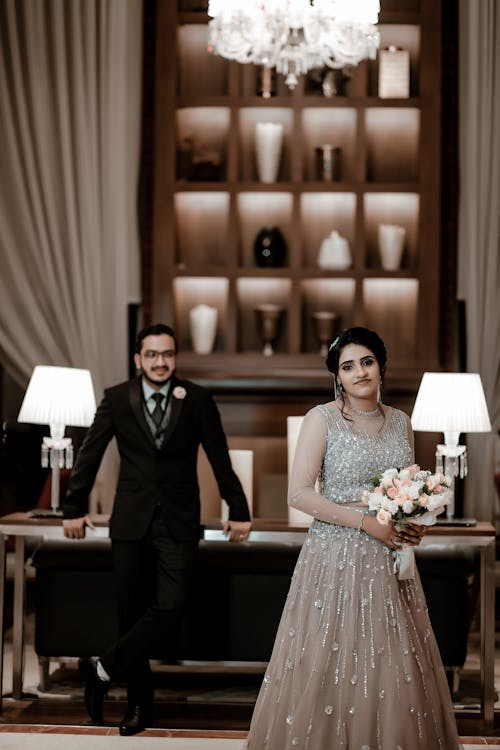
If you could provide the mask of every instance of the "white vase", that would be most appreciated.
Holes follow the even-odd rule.
[[[283,140],[283,125],[279,123],[265,122],[257,122],[255,129],[255,147],[258,177],[261,182],[266,183],[271,183],[276,182],[279,172]]]
[[[320,268],[327,269],[346,269],[351,267],[352,262],[350,249],[348,240],[340,235],[335,229],[331,233],[324,238],[321,244],[317,261]]]
[[[402,256],[404,248],[406,231],[404,227],[387,224],[380,224],[378,228],[378,244],[382,268],[389,271],[396,270],[400,268]]]
[[[189,314],[191,338],[194,351],[198,354],[210,354],[213,348],[217,331],[218,312],[216,308],[204,304],[200,304],[190,310]]]

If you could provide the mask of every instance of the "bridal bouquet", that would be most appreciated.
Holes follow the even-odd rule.
[[[396,526],[403,527],[410,522],[415,524],[432,525],[436,522],[436,518],[450,501],[449,482],[444,474],[421,470],[418,465],[412,465],[401,469],[391,468],[377,474],[373,481],[375,488],[371,491],[365,490],[362,496],[363,502],[368,505],[369,511],[376,511],[376,518],[383,526],[393,522]],[[399,579],[414,578],[414,553],[412,547],[405,547],[395,553],[395,569]]]

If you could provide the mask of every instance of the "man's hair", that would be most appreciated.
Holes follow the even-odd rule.
[[[168,325],[160,323],[151,325],[139,331],[136,338],[135,347],[135,353],[140,353],[142,348],[142,341],[148,336],[155,336],[165,334],[171,336],[174,341],[176,354],[178,350],[177,340],[173,328]]]

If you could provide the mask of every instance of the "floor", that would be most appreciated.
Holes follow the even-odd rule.
[[[3,692],[3,714],[0,720],[0,750],[80,750],[92,743],[92,750],[110,750],[119,745],[132,750],[136,748],[171,750],[242,750],[262,673],[260,669],[232,671],[219,676],[201,668],[194,676],[157,668],[157,699],[155,727],[133,738],[121,738],[116,727],[125,710],[124,691],[116,687],[106,703],[106,716],[110,727],[90,727],[83,703],[83,683],[76,660],[52,661],[50,687],[47,691],[40,690],[38,662],[33,647],[33,617],[27,616],[27,641],[23,700],[14,700],[9,696],[12,670],[11,631],[7,631]],[[491,750],[500,750],[500,700],[495,705],[495,726],[485,726],[474,710],[478,697],[479,648],[477,633],[471,632],[468,658],[461,673],[460,684],[455,703],[459,731],[464,750],[475,750],[479,746],[487,746]],[[495,686],[500,694],[500,633],[497,637],[495,669]]]

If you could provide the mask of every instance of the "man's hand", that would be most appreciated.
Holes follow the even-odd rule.
[[[229,541],[234,542],[244,541],[248,538],[251,528],[251,522],[244,522],[227,520],[224,524],[223,529],[224,534],[229,534]]]
[[[64,519],[63,522],[64,536],[71,539],[83,539],[85,536],[85,527],[88,526],[89,528],[96,529],[88,515],[87,515],[83,517],[72,519]]]

